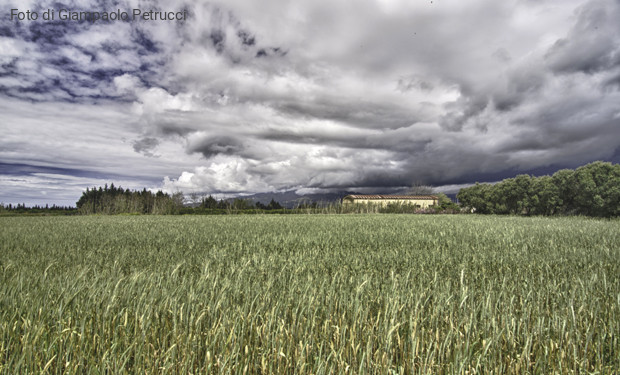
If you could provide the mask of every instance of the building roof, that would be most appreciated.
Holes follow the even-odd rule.
[[[406,199],[415,200],[437,200],[439,197],[432,195],[348,195],[343,198],[346,199],[378,199],[376,200],[385,199],[393,199],[408,200]]]

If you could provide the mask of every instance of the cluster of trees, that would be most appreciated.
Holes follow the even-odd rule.
[[[54,204],[50,207],[47,203],[45,206],[36,205],[28,207],[25,203],[15,205],[9,204],[8,205],[0,204],[0,213],[13,213],[48,214],[65,215],[74,214],[77,210],[73,207],[63,206],[59,206]]]
[[[170,195],[161,191],[154,193],[145,189],[141,191],[134,191],[120,187],[116,187],[112,183],[109,187],[107,184],[103,187],[88,189],[84,192],[76,204],[79,213],[84,214],[111,214],[128,213],[151,214],[178,214],[183,206],[183,195],[180,193]]]
[[[553,215],[584,215],[602,217],[620,216],[620,165],[598,161],[573,170],[563,169],[550,176],[535,177],[527,175],[519,175],[514,178],[506,179],[496,184],[479,184],[459,190],[457,197],[461,205],[474,210],[479,213],[492,214]]]
[[[210,195],[200,199],[199,204],[195,207],[185,207],[182,213],[193,214],[226,213],[230,213],[242,211],[281,211],[285,209],[280,204],[273,199],[266,205],[260,202],[255,203],[251,200],[238,198],[225,200],[223,199],[217,200]],[[192,197],[192,201],[196,202],[196,199]]]

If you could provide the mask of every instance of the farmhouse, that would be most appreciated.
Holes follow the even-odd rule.
[[[438,205],[438,197],[433,195],[347,195],[342,200],[342,204],[376,204],[384,206],[389,204],[406,205],[415,205],[424,208],[434,205]]]

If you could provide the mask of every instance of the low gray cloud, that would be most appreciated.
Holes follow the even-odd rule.
[[[148,137],[144,137],[133,142],[133,149],[137,152],[142,153],[146,156],[152,157],[156,155],[152,151],[158,146],[160,142],[157,138]]]

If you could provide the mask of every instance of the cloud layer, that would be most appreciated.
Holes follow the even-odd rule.
[[[338,2],[319,0],[311,2],[270,0],[255,2],[231,0],[207,2],[77,1],[62,5],[73,10],[158,9],[190,12],[188,21],[82,22],[0,21],[0,129],[6,135],[0,141],[0,163],[63,168],[124,180],[131,184],[191,192],[240,193],[295,189],[397,190],[416,182],[440,186],[508,177],[516,173],[575,166],[595,160],[620,161],[620,2],[611,0],[575,1],[484,0],[416,2],[393,0]],[[6,172],[0,178],[0,189],[19,195],[20,183]],[[43,9],[61,7],[55,2],[19,3],[19,8]],[[26,180],[34,175],[24,172],[21,176]],[[37,185],[43,191],[47,182]]]

